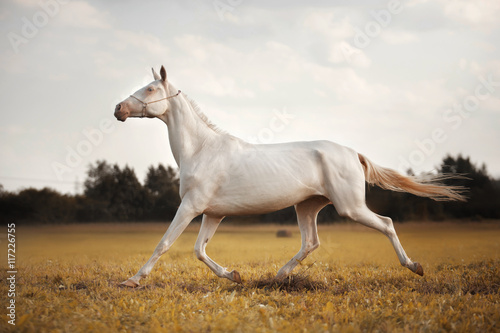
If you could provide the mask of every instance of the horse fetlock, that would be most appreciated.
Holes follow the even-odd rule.
[[[313,243],[309,245],[306,251],[306,256],[308,255],[319,247],[320,245],[319,241],[314,243]]]
[[[274,279],[278,281],[285,279],[289,274],[291,270],[290,270],[285,267],[284,267],[279,270]]]

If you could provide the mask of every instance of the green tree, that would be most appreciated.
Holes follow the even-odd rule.
[[[148,217],[152,219],[166,220],[172,220],[180,203],[179,190],[179,184],[178,171],[171,167],[172,166],[165,167],[160,163],[156,169],[154,166],[149,167],[145,182],[145,188],[149,197],[149,201],[152,206]]]
[[[147,193],[136,177],[134,170],[127,166],[122,169],[117,165],[110,165],[104,161],[97,161],[96,165],[90,165],[88,173],[88,177],[84,184],[85,188],[85,195],[88,200],[86,203],[89,209],[93,212],[92,218],[102,220],[117,220],[121,221],[140,220],[144,219],[145,213],[150,208],[147,199]]]
[[[469,189],[467,195],[468,199],[466,203],[461,203],[451,202],[443,204],[445,212],[454,217],[468,217],[479,218],[483,217],[492,218],[498,218],[500,215],[500,193],[497,188],[493,179],[488,175],[486,166],[483,163],[480,168],[470,161],[470,158],[459,155],[455,158],[449,155],[443,159],[439,170],[443,173],[460,174],[465,175],[468,179],[451,179],[446,181],[446,184],[463,186]]]
[[[75,220],[76,212],[74,198],[73,196],[61,194],[53,189],[47,188],[39,189],[29,188],[16,193],[3,192],[1,196],[0,207],[2,212],[1,217],[6,220],[22,221],[26,223],[55,223],[70,222]]]

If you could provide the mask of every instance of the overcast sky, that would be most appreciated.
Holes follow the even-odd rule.
[[[133,168],[143,182],[148,166],[159,163],[175,165],[169,146],[166,126],[157,119],[130,119],[121,124],[113,118],[114,105],[153,79],[150,68],[165,65],[170,81],[200,105],[203,112],[219,127],[245,140],[263,143],[326,139],[354,148],[379,164],[404,172],[410,167],[418,173],[435,170],[446,153],[463,154],[479,164],[485,163],[491,176],[500,177],[500,4],[497,0],[481,1],[410,0],[406,1],[308,1],[259,1],[255,0],[159,1],[117,1],[1,0],[0,87],[2,117],[0,123],[0,183],[8,190],[48,186],[63,192],[75,192],[75,181],[84,182],[89,164],[101,159]]]

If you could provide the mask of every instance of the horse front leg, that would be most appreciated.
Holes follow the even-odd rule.
[[[218,226],[223,218],[219,217],[214,217],[203,215],[203,218],[198,237],[195,246],[195,253],[197,258],[208,266],[218,277],[225,278],[237,283],[242,283],[242,281],[239,273],[234,270],[230,272],[223,267],[218,264],[214,261],[206,254],[205,249],[208,243],[213,236]]]
[[[151,257],[142,268],[138,271],[136,275],[121,283],[122,286],[134,288],[140,285],[139,281],[149,275],[153,267],[160,257],[166,252],[194,218],[199,215],[188,200],[182,202],[171,224],[162,238],[156,247]]]

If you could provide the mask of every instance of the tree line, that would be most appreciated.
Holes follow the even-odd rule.
[[[0,184],[0,218],[5,222],[13,221],[37,224],[52,223],[71,223],[129,221],[171,221],[180,203],[179,190],[179,178],[177,170],[169,166],[150,166],[144,182],[140,182],[132,168],[109,164],[105,161],[98,161],[89,166],[83,194],[62,194],[50,188],[37,189],[29,188],[14,192],[4,191]],[[467,202],[438,202],[404,193],[386,191],[376,187],[367,187],[367,204],[374,211],[382,215],[389,216],[397,221],[420,220],[431,220],[438,221],[450,218],[480,220],[487,218],[500,218],[500,180],[496,180],[489,176],[485,164],[479,167],[466,158],[460,155],[456,157],[446,156],[438,168],[438,172],[465,175],[466,178],[445,180],[446,184],[467,187]],[[284,223],[295,223],[296,219],[293,206],[280,211],[257,216],[236,218],[250,221]],[[331,205],[321,211],[318,218],[319,222],[333,222],[342,220]],[[412,176],[412,171],[407,171]]]
[[[149,167],[144,184],[139,181],[133,169],[127,166],[121,168],[116,164],[112,165],[103,160],[89,166],[84,184],[84,193],[75,195],[63,194],[49,188],[38,189],[30,188],[15,192],[0,191],[0,209],[2,213],[0,219],[8,221],[24,221],[28,223],[62,223],[85,222],[136,221],[172,220],[180,203],[179,190],[179,180],[176,168],[161,165]]]

